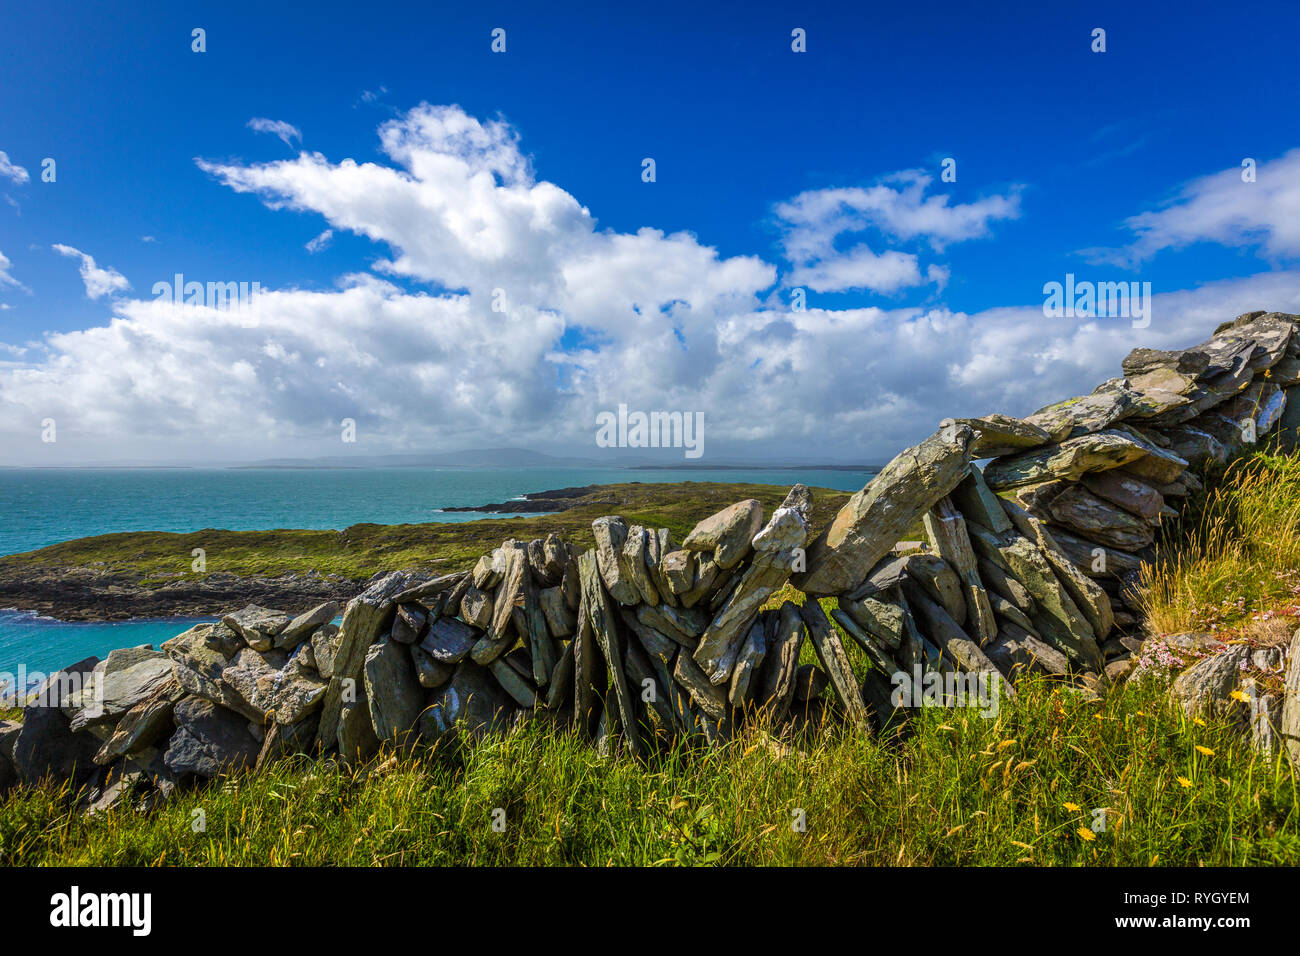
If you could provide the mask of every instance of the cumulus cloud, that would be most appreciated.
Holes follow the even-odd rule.
[[[1089,249],[1082,252],[1091,261],[1133,266],[1150,259],[1162,250],[1183,248],[1197,242],[1206,241],[1237,247],[1257,247],[1264,256],[1276,260],[1300,258],[1300,147],[1256,167],[1254,182],[1243,181],[1243,168],[1236,167],[1194,180],[1180,189],[1176,197],[1160,208],[1125,219],[1125,226],[1138,236],[1133,243],[1119,249]]]
[[[286,122],[259,117],[248,120],[247,126],[254,131],[273,134],[283,141],[287,147],[293,148],[293,140],[300,142],[302,138],[301,133],[296,127]]]
[[[968,314],[940,308],[785,309],[771,293],[791,281],[758,256],[723,256],[693,233],[603,230],[577,197],[537,176],[508,123],[471,117],[455,107],[421,106],[379,128],[386,162],[333,161],[316,153],[255,165],[199,162],[217,181],[272,206],[319,215],[329,231],[368,237],[386,251],[375,272],[349,275],[335,291],[263,290],[253,324],[240,313],[157,300],[116,298],[112,320],[102,327],[54,334],[0,366],[0,436],[35,435],[30,423],[48,416],[59,420],[60,455],[220,459],[516,445],[596,456],[596,415],[625,402],[631,409],[704,412],[707,454],[885,460],[951,416],[1027,412],[1117,374],[1121,357],[1132,347],[1188,345],[1239,312],[1261,307],[1300,311],[1300,272],[1276,272],[1154,297],[1151,327],[1137,331],[1123,320],[1046,320],[1040,304]],[[918,175],[866,189],[801,195],[786,206],[793,250],[821,250],[829,282],[837,282],[815,235],[863,225],[930,250],[986,235],[991,223],[1016,214],[1014,195],[955,206],[930,196]],[[945,282],[944,266],[916,261],[926,282]],[[340,422],[357,421],[357,446],[339,444]]]
[[[0,150],[0,178],[8,179],[18,185],[26,184],[30,179],[28,171],[23,167],[12,163],[5,151]]]
[[[93,257],[73,247],[63,244],[55,244],[51,247],[63,256],[80,259],[80,274],[84,284],[87,297],[93,300],[130,289],[130,283],[123,275],[110,267],[100,267]]]
[[[782,242],[785,254],[794,267],[787,280],[790,286],[808,286],[818,292],[866,290],[889,294],[910,287],[947,281],[947,269],[934,263],[923,269],[918,254],[893,249],[877,252],[861,241],[843,248],[842,237],[873,231],[885,241],[910,241],[941,253],[947,244],[989,236],[991,222],[1019,217],[1019,192],[987,197],[968,204],[951,204],[948,194],[926,194],[934,179],[922,170],[905,170],[883,178],[869,188],[835,188],[807,191],[775,207],[776,216],[783,233]]]

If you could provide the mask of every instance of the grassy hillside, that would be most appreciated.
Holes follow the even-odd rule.
[[[773,485],[686,482],[674,484],[632,483],[604,486],[594,493],[575,499],[575,507],[559,513],[517,518],[488,518],[471,522],[388,525],[358,524],[339,532],[298,530],[248,531],[205,530],[192,533],[130,532],[83,538],[26,553],[0,557],[0,578],[40,569],[95,567],[105,572],[126,574],[146,584],[203,576],[191,570],[192,549],[203,548],[207,555],[207,573],[270,576],[313,570],[365,581],[378,570],[409,569],[452,571],[470,567],[481,554],[498,546],[505,538],[533,539],[555,531],[584,548],[592,546],[591,522],[600,515],[621,514],[630,522],[670,528],[678,542],[701,519],[740,499],[756,498],[768,514],[782,501],[789,489]],[[814,492],[816,527],[824,526],[850,495],[818,487]]]

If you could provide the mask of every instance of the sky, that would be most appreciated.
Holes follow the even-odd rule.
[[[1113,378],[1130,348],[1189,346],[1235,315],[1255,309],[1300,312],[1300,104],[1294,92],[1294,5],[1072,3],[973,5],[654,4],[602,10],[555,4],[383,5],[178,4],[132,11],[119,4],[55,2],[0,10],[0,465],[243,460],[512,447],[616,461],[644,450],[598,445],[599,416],[619,409],[702,416],[702,464],[721,459],[883,462],[951,417],[1025,413]],[[1081,281],[1151,283],[1146,317],[1046,315],[1045,285]],[[246,283],[252,298],[244,310],[213,299],[206,283]],[[173,297],[176,275],[202,284],[203,298]]]

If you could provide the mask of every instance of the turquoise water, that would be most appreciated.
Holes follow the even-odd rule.
[[[103,658],[113,649],[149,644],[156,648],[164,641],[208,618],[178,618],[138,620],[110,623],[83,623],[63,622],[36,616],[30,612],[0,611],[0,674],[15,676],[0,679],[3,684],[15,683],[22,666],[29,675],[39,671],[47,674],[92,655]],[[0,687],[0,693],[7,694],[7,687]]]
[[[752,482],[787,486],[797,482],[848,491],[858,491],[872,475],[868,472],[821,470],[647,470],[562,468],[486,469],[391,468],[343,470],[197,469],[0,469],[0,554],[17,553],[76,538],[113,532],[152,530],[185,533],[204,529],[259,530],[280,528],[341,529],[363,521],[384,524],[475,520],[486,516],[476,513],[442,513],[440,508],[504,502],[527,493],[567,487],[635,481],[654,483],[689,481]],[[57,669],[93,654],[102,657],[117,647],[159,643],[190,627],[197,619],[142,620],[111,623],[71,623],[0,609],[0,672],[16,673],[20,663],[30,671]]]
[[[340,530],[356,523],[393,524],[475,520],[486,516],[476,513],[443,513],[438,509],[504,502],[527,493],[567,487],[637,481],[647,483],[690,481],[748,482],[787,485],[797,482],[851,491],[859,490],[871,475],[866,471],[648,470],[559,468],[499,469],[453,469],[391,468],[385,469],[278,470],[266,469],[0,469],[0,554],[17,553],[76,538],[122,531],[190,532],[204,529],[257,530],[283,528]]]

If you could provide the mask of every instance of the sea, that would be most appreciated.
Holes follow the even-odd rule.
[[[869,481],[872,471],[814,469],[420,468],[337,469],[160,468],[152,469],[0,469],[0,554],[15,554],[82,537],[125,531],[191,532],[200,530],[341,529],[360,522],[385,524],[465,521],[504,516],[442,509],[511,501],[529,493],[569,487],[616,483],[735,482],[789,485],[796,483],[856,492]],[[111,649],[148,644],[155,646],[204,619],[179,618],[145,619],[107,623],[64,622],[22,611],[0,608],[0,685],[23,666],[27,673],[50,671],[93,655],[102,657]]]

